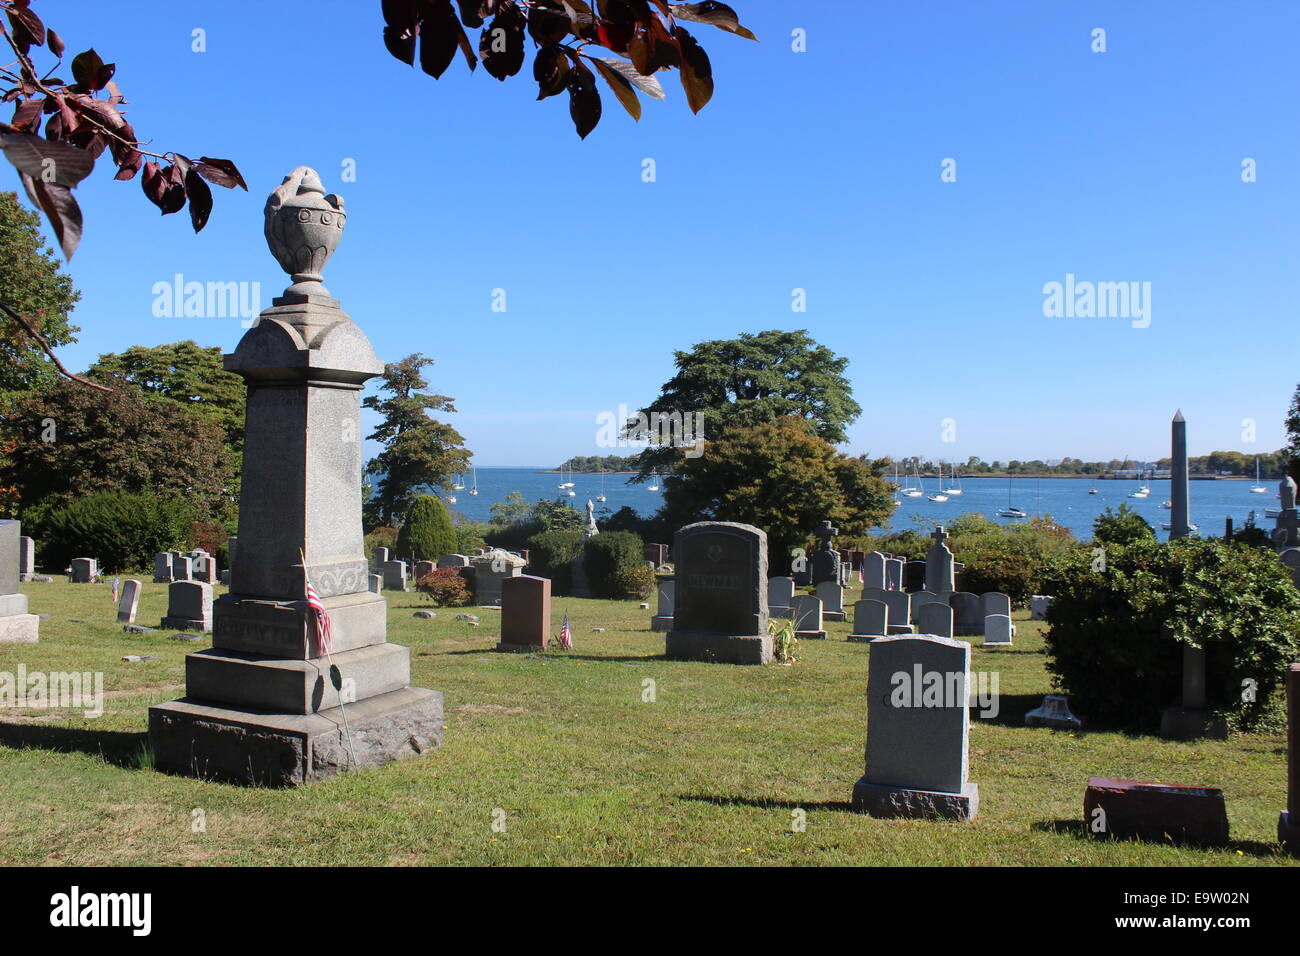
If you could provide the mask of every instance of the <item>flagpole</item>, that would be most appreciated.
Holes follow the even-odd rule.
[[[357,764],[352,737],[341,690],[341,673],[333,662],[331,648],[327,646],[323,646],[331,673],[331,682],[335,688],[339,701],[339,707],[344,725],[350,758],[354,768]],[[309,575],[303,551],[300,547],[300,557],[304,573],[305,583],[309,583]],[[321,635],[320,622],[317,621],[317,634]],[[324,643],[318,636],[318,643]]]

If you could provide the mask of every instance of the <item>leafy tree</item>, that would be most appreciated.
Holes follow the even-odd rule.
[[[188,499],[196,521],[225,516],[231,505],[227,491],[233,478],[232,461],[216,425],[196,419],[175,403],[149,400],[133,388],[101,394],[61,378],[46,390],[20,394],[11,399],[3,421],[3,434],[14,449],[0,465],[0,484],[15,487],[21,516],[49,510],[99,490],[117,489],[128,492],[146,492],[160,498]]]
[[[366,503],[366,526],[395,524],[398,517],[408,511],[422,488],[446,488],[454,475],[468,469],[470,453],[463,445],[464,438],[450,425],[430,417],[430,411],[456,412],[449,396],[425,393],[428,383],[421,371],[434,361],[417,352],[386,367],[380,389],[386,396],[367,396],[362,405],[380,413],[384,420],[368,438],[380,442],[385,449],[367,464],[365,472],[376,479],[372,496]]]
[[[2,192],[0,196],[0,301],[27,320],[32,332],[8,315],[0,314],[0,392],[47,387],[58,374],[37,336],[51,349],[74,341],[77,328],[69,323],[68,316],[80,298],[69,276],[60,272],[60,266],[39,231],[39,218],[21,206],[13,192]]]
[[[860,535],[883,523],[893,509],[891,484],[881,477],[886,464],[843,455],[817,433],[813,423],[797,417],[783,417],[773,422],[727,429],[719,438],[707,442],[700,457],[686,459],[678,471],[664,479],[664,519],[674,527],[700,520],[736,521],[754,525],[767,531],[772,572],[789,565],[791,549],[805,544],[811,532],[824,520],[830,520],[844,535]]]
[[[417,498],[406,515],[397,537],[396,544],[397,555],[402,558],[413,555],[415,560],[435,560],[443,554],[454,553],[457,545],[457,536],[444,506],[439,498],[431,495],[424,495]]]
[[[530,506],[523,494],[517,491],[508,492],[505,502],[494,502],[490,507],[490,523],[495,526],[507,526],[523,522],[529,516]]]
[[[669,3],[663,0],[598,0],[595,10],[584,0],[458,0],[459,20],[450,0],[384,0],[384,46],[398,60],[414,66],[419,39],[419,64],[424,73],[439,79],[460,52],[472,72],[478,64],[465,28],[482,29],[476,48],[487,72],[501,81],[520,72],[525,58],[525,31],[537,46],[532,72],[539,85],[538,100],[568,92],[569,111],[579,136],[585,138],[600,121],[602,106],[595,78],[598,73],[633,119],[640,119],[641,107],[637,92],[662,100],[665,94],[654,74],[677,68],[690,110],[697,114],[711,99],[714,87],[709,57],[680,21],[702,22],[753,40],[758,39],[740,24],[734,9],[716,0],[699,3]],[[602,47],[627,59],[591,56],[591,47]]]
[[[851,386],[844,374],[848,361],[815,342],[804,329],[791,332],[777,331],[743,334],[737,339],[700,342],[688,352],[675,352],[676,375],[662,387],[660,396],[624,426],[622,437],[632,441],[648,441],[652,444],[638,458],[640,473],[635,480],[644,480],[652,471],[669,472],[685,457],[684,450],[665,440],[663,421],[703,421],[702,435],[691,430],[691,438],[711,440],[728,428],[744,428],[796,415],[810,422],[816,435],[830,443],[847,441],[847,427],[858,417],[862,408],[852,399]]]
[[[1146,520],[1128,507],[1126,503],[1121,503],[1117,512],[1109,508],[1095,519],[1093,527],[1095,540],[1104,544],[1117,545],[1127,545],[1146,540],[1155,541],[1156,537],[1154,530]]]
[[[87,377],[106,384],[113,384],[115,380],[128,384],[149,397],[157,397],[177,403],[196,418],[213,423],[223,431],[227,448],[234,454],[242,452],[245,420],[246,388],[241,376],[223,369],[221,348],[203,347],[191,340],[153,347],[133,346],[122,353],[103,354],[86,372]]]
[[[1286,449],[1288,473],[1295,481],[1300,482],[1300,385],[1298,385],[1294,393],[1285,424],[1288,438]]]

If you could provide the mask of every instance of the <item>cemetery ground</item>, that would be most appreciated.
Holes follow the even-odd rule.
[[[418,758],[294,789],[249,788],[157,773],[149,766],[146,707],[183,694],[185,654],[210,644],[173,641],[171,629],[133,636],[117,625],[109,585],[58,582],[23,585],[34,613],[48,614],[36,645],[0,645],[0,671],[103,671],[104,714],[92,720],[73,710],[0,709],[0,865],[578,865],[1295,865],[1274,843],[1278,810],[1285,806],[1285,738],[1252,734],[1190,744],[1106,731],[1079,733],[1023,726],[1023,714],[1051,690],[1042,652],[1042,625],[1018,611],[1015,648],[974,652],[972,670],[999,673],[1002,710],[994,720],[973,719],[969,776],[981,789],[980,815],[970,823],[872,819],[848,810],[849,790],[863,772],[868,645],[846,642],[850,623],[827,623],[828,640],[800,642],[795,665],[758,667],[666,661],[662,634],[649,631],[650,611],[628,602],[555,598],[553,631],[567,610],[577,648],[534,655],[495,653],[498,610],[438,608],[434,621],[412,617],[429,604],[418,594],[389,593],[389,639],[412,648],[412,684],[439,689],[447,696],[446,744]],[[1087,778],[1097,775],[1223,786],[1232,830],[1230,845],[1215,850],[1092,838],[1084,832],[1081,807]],[[166,586],[144,582],[138,622],[155,626],[166,610]],[[479,615],[478,628],[455,619],[464,611]],[[798,809],[806,812],[806,830],[792,828]],[[123,663],[127,653],[159,659]]]

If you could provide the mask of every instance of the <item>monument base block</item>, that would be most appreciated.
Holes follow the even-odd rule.
[[[509,653],[530,653],[541,652],[547,649],[544,646],[535,644],[522,644],[514,643],[500,642],[495,646],[495,651]]]
[[[1288,852],[1300,857],[1300,819],[1293,820],[1288,812],[1284,811],[1279,815],[1278,828],[1278,838]]]
[[[651,631],[662,632],[672,631],[674,619],[672,616],[666,616],[654,615],[651,620]]]
[[[847,639],[850,642],[869,643],[885,635],[854,634],[850,634]]]
[[[213,630],[211,622],[198,619],[171,617],[163,617],[159,626],[162,629],[171,629],[190,632],[209,633]]]
[[[374,768],[394,760],[412,758],[443,744],[444,694],[424,688],[408,687],[347,705],[346,714],[356,760],[354,766],[339,707],[305,715],[273,714],[232,709],[184,698],[149,708],[149,731],[156,769],[165,772],[264,786],[289,786],[328,778],[346,769]]]
[[[1180,707],[1169,707],[1162,710],[1160,736],[1167,739],[1182,740],[1207,739],[1226,739],[1228,735],[1227,723],[1220,717],[1213,717],[1208,710]]]
[[[842,611],[823,611],[823,619],[827,621],[842,622],[846,620],[846,614]]]
[[[827,632],[824,630],[816,631],[795,631],[795,637],[799,640],[823,640],[827,638]]]
[[[39,617],[34,614],[14,614],[0,617],[0,643],[38,643]]]
[[[747,665],[764,665],[772,662],[774,656],[772,635],[738,636],[703,632],[671,631],[666,636],[665,655],[668,659],[728,663]]]
[[[854,785],[851,802],[853,811],[881,818],[915,818],[965,820],[973,819],[978,812],[979,796],[977,784],[968,782],[962,792],[956,793],[913,789],[869,783],[864,776]]]
[[[894,636],[906,634],[912,634],[916,633],[916,625],[908,624],[892,625],[887,625],[888,632],[888,636]]]

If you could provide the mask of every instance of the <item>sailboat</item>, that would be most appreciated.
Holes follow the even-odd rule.
[[[948,495],[943,491],[943,487],[942,463],[939,469],[938,483],[939,489],[935,494],[927,495],[927,500],[938,503],[947,502],[949,499]]]
[[[562,481],[557,487],[561,489],[568,489],[574,487],[574,483],[572,480],[572,468],[570,468],[569,481],[563,481],[564,477],[564,466],[562,465],[560,470]]]
[[[596,497],[595,501],[602,503],[606,502],[605,487],[605,476],[603,472],[601,475],[601,493]]]
[[[916,486],[909,486],[901,488],[901,494],[906,497],[917,498],[924,496],[923,486],[920,479],[918,467],[915,471],[917,482]]]
[[[476,469],[473,469],[473,486],[469,493],[472,496],[478,496]]]
[[[1255,484],[1249,489],[1250,493],[1259,494],[1268,494],[1268,489],[1260,484],[1260,466],[1258,456],[1256,459],[1256,469]]]
[[[465,489],[463,482],[463,474],[459,474],[455,480],[455,482],[451,487],[453,491],[461,491]]]
[[[941,484],[941,489],[944,494],[954,496],[959,496],[963,494],[963,490],[960,484],[960,479],[956,474],[954,465],[950,477],[950,483],[954,487],[942,488],[942,481]]]
[[[997,511],[997,516],[1012,518],[1026,518],[1029,516],[1024,511],[1012,505],[1012,484],[1013,480],[1009,475],[1008,488],[1008,503],[1007,507]]]
[[[656,473],[652,472],[650,478],[651,484],[647,485],[647,491],[659,491],[660,487]]]

